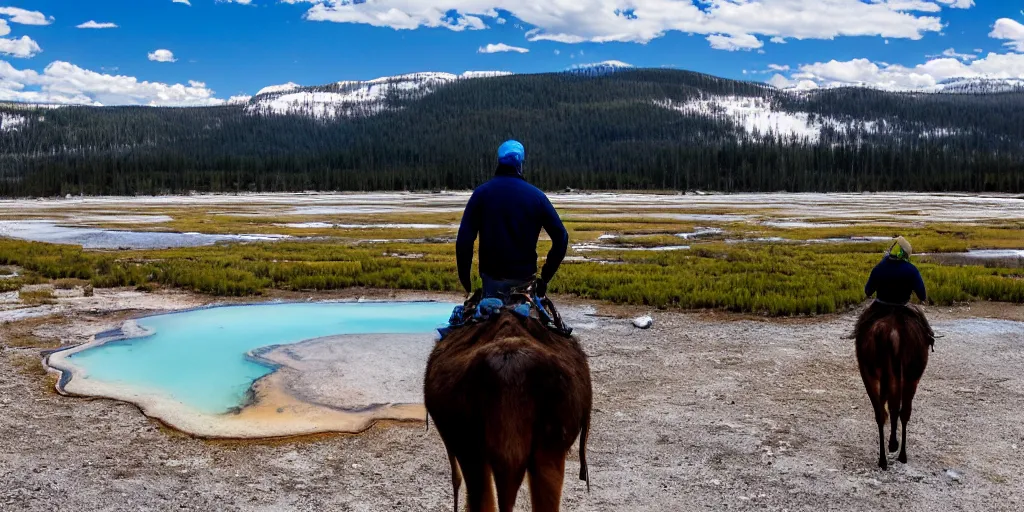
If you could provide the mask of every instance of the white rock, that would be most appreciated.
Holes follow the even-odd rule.
[[[653,324],[653,318],[648,315],[646,316],[638,317],[633,320],[633,325],[640,329],[649,329]]]
[[[962,479],[962,474],[952,469],[948,469],[945,473],[947,477],[949,477],[952,481],[956,482],[960,482]]]

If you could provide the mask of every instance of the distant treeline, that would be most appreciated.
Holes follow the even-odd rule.
[[[864,89],[839,89],[796,95],[761,85],[672,70],[633,70],[598,76],[571,74],[522,75],[458,81],[416,101],[389,94],[383,114],[324,121],[300,115],[251,114],[242,105],[210,108],[78,107],[33,110],[0,105],[0,115],[24,117],[23,124],[0,131],[0,196],[50,196],[70,193],[128,195],[201,191],[402,190],[469,189],[484,181],[492,173],[495,149],[506,138],[518,138],[527,145],[529,180],[545,189],[708,189],[724,191],[869,191],[884,190],[1024,192],[1024,93],[972,95],[891,93]],[[688,114],[663,107],[714,96],[761,97],[783,111],[802,113],[826,126],[819,140],[748,133],[724,113]]]

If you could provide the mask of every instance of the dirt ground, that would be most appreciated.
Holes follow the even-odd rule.
[[[909,465],[894,462],[887,473],[876,468],[876,428],[847,335],[855,314],[809,319],[773,321],[723,314],[655,312],[653,329],[634,329],[627,318],[648,311],[598,306],[594,325],[579,331],[594,374],[595,408],[590,455],[592,492],[573,477],[579,469],[575,453],[568,464],[562,509],[571,511],[806,510],[1010,511],[1024,508],[1024,322],[1024,306],[994,305],[928,311],[941,338],[919,391],[909,432]],[[97,291],[97,298],[48,311],[56,316],[20,316],[0,329],[0,511],[102,510],[351,511],[446,511],[452,506],[448,464],[437,431],[418,425],[379,425],[362,434],[260,442],[204,441],[176,433],[143,416],[135,406],[108,400],[73,399],[57,395],[39,363],[39,349],[61,342],[80,343],[84,334],[100,332],[139,312],[112,312],[126,303],[145,303],[147,309],[178,309],[195,305],[198,299],[180,294],[117,294],[116,300]]]

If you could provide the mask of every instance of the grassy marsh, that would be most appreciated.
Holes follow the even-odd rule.
[[[818,226],[804,225],[806,218],[790,226],[765,222],[785,219],[785,211],[756,204],[727,208],[640,208],[646,215],[641,217],[624,205],[567,207],[560,210],[573,243],[595,242],[603,235],[616,235],[599,241],[600,250],[570,251],[570,256],[587,256],[568,260],[551,287],[554,292],[611,302],[665,308],[709,308],[776,316],[828,313],[843,310],[863,302],[863,282],[890,242],[851,238],[907,236],[918,253],[956,253],[974,249],[1024,249],[1024,222],[1017,220],[895,224],[886,220],[886,212],[849,221],[842,217],[812,219]],[[48,280],[58,286],[131,287],[142,290],[173,287],[220,296],[258,295],[269,290],[310,291],[360,287],[446,291],[458,291],[453,240],[462,212],[445,209],[383,213],[305,213],[290,204],[205,204],[192,207],[162,205],[125,207],[108,205],[81,210],[95,216],[87,225],[123,229],[231,234],[275,234],[296,237],[290,240],[161,250],[86,251],[79,248],[0,239],[0,265],[17,265],[25,274],[0,281],[0,291],[14,291],[25,285]],[[974,262],[926,257],[916,259],[926,280],[933,304],[950,304],[978,299],[1024,303],[1024,281],[1019,261]],[[101,222],[104,215],[163,215],[171,221],[126,226],[122,221]],[[701,227],[723,230],[687,240],[679,236]],[[689,245],[689,250],[662,252],[631,249]],[[681,220],[660,214],[707,217],[706,221]],[[23,298],[32,301],[53,300],[29,291]],[[538,252],[543,255],[551,245],[543,235]],[[315,223],[315,227],[294,227],[294,223]]]

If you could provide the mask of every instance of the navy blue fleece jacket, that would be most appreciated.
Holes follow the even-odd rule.
[[[921,301],[925,301],[927,297],[925,285],[917,268],[909,262],[885,257],[873,270],[865,287],[865,292],[869,297],[877,293],[877,297],[880,301],[893,304],[904,304],[909,302],[912,292],[916,294]]]
[[[479,263],[480,273],[494,279],[511,280],[528,280],[536,277],[538,256],[536,250],[541,228],[547,232],[553,243],[540,277],[547,283],[553,278],[566,254],[568,243],[568,234],[552,204],[544,193],[527,182],[512,170],[499,168],[498,175],[475,190],[466,207],[456,242],[457,262],[460,281],[467,291],[472,291],[471,274],[475,240],[479,234]]]

